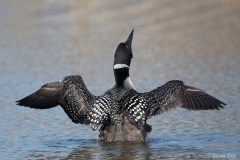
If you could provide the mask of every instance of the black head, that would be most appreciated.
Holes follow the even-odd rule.
[[[132,49],[131,45],[133,37],[134,29],[133,29],[130,34],[127,40],[126,41],[119,44],[115,52],[114,60],[114,66],[116,67],[113,68],[117,68],[121,65],[119,64],[124,65],[125,65],[129,67],[131,62],[132,57],[133,59]],[[118,65],[118,67],[115,66],[117,63]]]
[[[115,80],[118,85],[122,85],[124,81],[128,76],[129,78],[129,69],[132,57],[133,57],[131,44],[132,42],[133,37],[134,29],[133,29],[130,34],[127,40],[126,41],[119,44],[115,52],[114,63],[113,69],[114,69]]]

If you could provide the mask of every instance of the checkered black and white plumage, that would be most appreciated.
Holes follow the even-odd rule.
[[[16,102],[18,105],[32,108],[41,109],[48,109],[60,105],[64,110],[73,122],[83,124],[90,125],[95,131],[101,124],[105,126],[111,124],[116,124],[121,122],[121,118],[120,107],[118,103],[119,96],[123,92],[119,92],[115,89],[110,90],[101,96],[95,96],[90,93],[86,87],[81,77],[82,76],[74,75],[65,77],[62,81],[49,83],[43,85],[40,89],[26,97]]]
[[[152,116],[157,115],[172,108],[179,106],[188,109],[195,110],[218,109],[223,108],[224,103],[206,93],[200,89],[184,85],[182,81],[177,80],[168,82],[162,86],[155,89],[149,92],[143,93],[138,93],[135,89],[128,87],[132,84],[124,84],[129,88],[115,86],[103,95],[101,96],[94,96],[88,91],[81,77],[82,76],[69,76],[58,82],[54,82],[43,85],[39,90],[28,96],[18,101],[18,105],[32,107],[30,108],[46,109],[61,105],[64,110],[74,123],[89,124],[94,130],[97,129],[100,124],[107,125],[111,123],[117,124],[121,122],[121,114],[125,113],[132,122],[139,123],[146,120]]]
[[[217,109],[223,108],[224,103],[217,99],[207,94],[203,90],[185,85],[182,81],[178,80],[172,80],[161,86],[149,92],[143,93],[138,93],[137,91],[133,90],[127,93],[121,100],[124,110],[127,114],[130,120],[135,123],[139,124],[145,121],[153,116],[160,114],[173,108],[180,107],[185,108],[191,110],[204,110]]]
[[[89,124],[89,119],[88,121],[87,115],[89,110],[96,100],[100,98],[91,94],[87,89],[81,77],[81,76],[74,75],[72,76],[68,76],[66,77],[62,80],[58,82],[46,83],[48,84],[43,85],[40,89],[28,96],[18,101],[17,102],[18,105],[32,108],[41,109],[47,109],[60,105],[64,110],[72,121],[76,123],[87,124]]]
[[[89,120],[90,124],[91,127],[95,130],[97,129],[100,124],[106,125],[110,123],[111,121],[110,117],[111,113],[112,105],[112,100],[109,95],[105,95],[101,97],[100,97],[93,103],[92,107],[88,110],[87,119]]]

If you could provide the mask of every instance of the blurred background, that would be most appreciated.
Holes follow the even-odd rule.
[[[113,158],[142,159],[170,158],[175,159],[204,159],[219,158],[215,156],[225,156],[229,159],[239,159],[240,137],[239,121],[240,83],[240,0],[203,0],[199,1],[185,0],[176,1],[172,0],[131,1],[125,0],[119,1],[101,0],[103,1],[55,0],[31,1],[27,0],[0,0],[0,89],[1,93],[0,102],[1,106],[0,119],[0,156],[4,159],[53,159],[84,158],[109,159]],[[154,129],[145,143],[123,144],[104,144],[97,141],[98,131],[94,132],[89,127],[72,123],[60,107],[47,110],[37,110],[16,106],[15,101],[22,98],[38,89],[42,85],[48,82],[57,81],[68,75],[77,74],[81,75],[89,90],[96,95],[102,94],[113,84],[114,80],[112,68],[115,49],[119,43],[125,41],[133,27],[135,30],[133,44],[133,58],[130,72],[131,78],[137,90],[143,92],[151,90],[173,79],[183,80],[186,84],[203,89],[208,93],[227,103],[225,109],[218,111],[200,111],[196,112],[177,109],[152,118],[149,122]]]

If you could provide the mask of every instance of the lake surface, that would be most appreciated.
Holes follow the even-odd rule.
[[[0,89],[1,93],[0,102],[0,159],[141,159],[240,159],[240,46],[240,2],[236,0],[207,0],[195,1],[187,0],[175,1],[171,0],[157,1],[120,1],[116,2],[108,0],[100,1],[73,1],[55,0],[35,1],[1,0],[0,5],[0,75]],[[149,91],[173,79],[183,80],[186,84],[204,89],[208,93],[228,104],[224,109],[217,111],[190,111],[178,108],[154,117],[147,122],[153,126],[153,130],[145,142],[133,143],[104,143],[97,141],[98,131],[93,132],[90,127],[72,123],[61,107],[45,110],[38,110],[16,106],[15,101],[22,98],[35,91],[42,85],[48,82],[57,81],[68,75],[81,74],[89,90],[97,96],[105,92],[114,82],[112,67],[114,53],[118,43],[125,41],[133,27],[135,30],[132,48],[134,56],[130,69],[131,78],[136,88],[141,92]]]

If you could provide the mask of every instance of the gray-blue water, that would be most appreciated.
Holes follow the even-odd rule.
[[[36,1],[0,0],[0,7],[0,109],[0,159],[240,159],[240,34],[240,2],[236,0],[206,0],[196,1],[186,0],[176,1],[172,0],[156,1],[112,1],[108,0],[100,1],[76,1],[52,0]],[[15,101],[35,91],[45,83],[59,80],[68,75],[81,74],[89,90],[96,95],[101,94],[113,84],[114,80],[112,69],[113,55],[119,42],[125,41],[132,28],[136,29],[133,44],[133,59],[130,72],[132,81],[140,92],[148,91],[157,87],[172,79],[180,79],[189,85],[204,89],[208,93],[227,103],[225,109],[217,111],[190,111],[179,108],[151,118],[148,123],[153,126],[153,130],[145,143],[102,143],[97,140],[98,131],[93,132],[90,127],[72,123],[61,107],[45,110],[37,110],[14,105]]]

